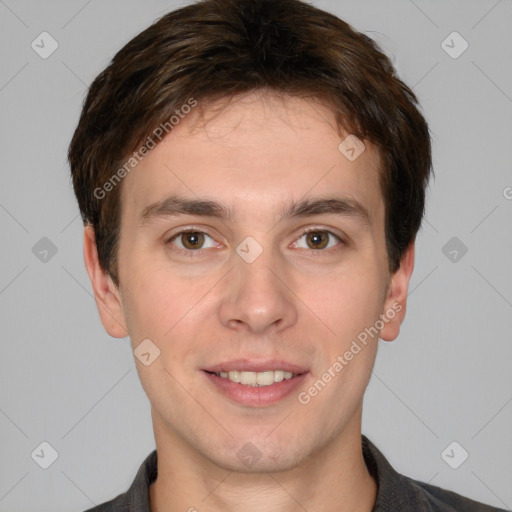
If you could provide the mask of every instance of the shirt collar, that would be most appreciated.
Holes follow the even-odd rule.
[[[398,473],[394,469],[384,456],[369,439],[362,435],[362,447],[364,459],[369,472],[377,483],[378,489],[375,504],[372,512],[381,512],[393,510],[420,510],[425,512],[429,512],[433,510],[427,501],[423,490],[415,481],[405,476]]]

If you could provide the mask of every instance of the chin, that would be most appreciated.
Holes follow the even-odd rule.
[[[205,454],[214,464],[226,470],[241,473],[253,474],[279,472],[291,470],[297,467],[303,460],[306,454],[310,451],[303,443],[299,446],[294,442],[289,440],[270,440],[266,433],[259,436],[241,436],[236,440],[230,440],[230,443],[222,448]]]
[[[211,459],[214,464],[228,471],[247,474],[251,474],[274,473],[292,470],[298,466],[301,462],[300,455],[286,454],[265,453],[260,451],[253,462],[238,459],[238,457],[233,458],[232,454],[216,454]]]

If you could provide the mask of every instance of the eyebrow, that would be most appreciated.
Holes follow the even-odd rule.
[[[145,207],[141,213],[141,227],[154,220],[173,216],[190,215],[211,217],[223,220],[233,220],[231,208],[223,204],[212,200],[192,199],[176,196],[171,196]],[[315,215],[334,214],[355,219],[370,227],[372,223],[369,212],[361,203],[354,199],[342,197],[326,197],[324,198],[304,199],[297,202],[293,202],[281,211],[281,220]]]

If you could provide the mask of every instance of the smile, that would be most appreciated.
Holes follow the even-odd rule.
[[[291,379],[297,375],[291,372],[283,370],[270,370],[258,372],[242,371],[234,370],[236,371],[222,371],[214,375],[216,375],[233,382],[254,387],[269,386],[275,383],[282,382],[280,381]]]

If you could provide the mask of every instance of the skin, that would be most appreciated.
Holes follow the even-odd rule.
[[[118,289],[99,265],[91,226],[85,229],[84,257],[103,325],[112,337],[130,336],[133,350],[147,337],[160,349],[160,356],[147,367],[135,358],[140,380],[150,401],[158,459],[158,480],[149,488],[152,512],[175,510],[244,511],[372,511],[378,487],[366,469],[361,449],[362,400],[377,355],[377,335],[308,403],[301,405],[295,392],[273,405],[254,407],[237,404],[219,392],[204,375],[201,368],[232,359],[280,359],[304,366],[310,371],[299,391],[306,391],[351,345],[356,336],[399,303],[402,309],[386,322],[379,335],[386,342],[397,338],[406,309],[407,291],[414,264],[414,244],[405,252],[398,272],[389,275],[384,232],[384,204],[378,181],[379,153],[365,140],[365,151],[352,163],[337,149],[341,141],[332,112],[319,102],[254,91],[232,100],[229,105],[209,104],[204,121],[194,109],[123,181],[121,230],[118,253],[120,285]],[[234,211],[231,220],[194,215],[168,216],[141,222],[141,211],[171,194],[219,201]],[[355,217],[330,213],[284,220],[280,213],[294,200],[332,196],[356,199],[370,212],[369,225]],[[250,265],[236,253],[237,246],[249,235],[264,249],[261,255]],[[168,240],[185,227],[206,233],[204,250],[190,249],[186,236]],[[249,441],[261,452],[261,459],[249,469],[236,454]],[[318,249],[304,232],[314,228],[328,247]],[[343,239],[344,244],[324,232],[329,231]]]

